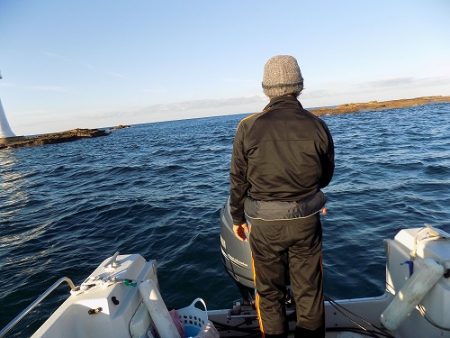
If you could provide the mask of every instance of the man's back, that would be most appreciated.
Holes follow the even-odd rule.
[[[316,192],[323,186],[327,185],[333,173],[333,144],[326,125],[318,118],[304,109],[294,96],[289,95],[273,99],[263,112],[244,119],[239,126],[237,137],[242,139],[243,153],[248,163],[247,172],[247,179],[250,184],[248,195],[254,199],[259,200],[298,201]]]

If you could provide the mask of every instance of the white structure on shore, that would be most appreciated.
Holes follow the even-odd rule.
[[[0,99],[0,139],[3,138],[14,137],[15,135],[11,129],[9,124],[5,113]],[[1,73],[0,75],[0,79],[2,79]]]

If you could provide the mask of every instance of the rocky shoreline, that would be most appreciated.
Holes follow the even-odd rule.
[[[69,142],[85,138],[89,138],[105,136],[109,135],[109,132],[101,129],[74,129],[66,131],[55,133],[51,133],[32,136],[19,136],[0,139],[0,149],[15,148],[35,146],[47,144],[53,144],[58,143]]]
[[[404,99],[385,101],[373,101],[365,103],[352,103],[340,105],[332,107],[326,107],[320,108],[310,109],[311,112],[318,116],[325,115],[334,115],[367,111],[378,111],[391,109],[411,107],[416,106],[442,102],[445,103],[450,103],[450,96],[429,96],[425,97],[421,97],[409,99]]]

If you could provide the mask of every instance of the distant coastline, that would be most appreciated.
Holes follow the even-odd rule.
[[[403,99],[384,101],[372,101],[364,103],[349,103],[331,107],[313,108],[309,110],[317,116],[328,115],[335,115],[353,113],[365,111],[379,111],[399,108],[403,108],[423,105],[442,102],[443,103],[450,103],[450,96],[428,96],[409,99]],[[120,125],[107,129],[75,129],[62,132],[45,134],[32,136],[20,136],[5,138],[0,138],[0,149],[27,147],[34,146],[74,141],[78,139],[105,136],[109,135],[111,131],[130,127],[127,125]]]
[[[90,138],[95,137],[106,136],[110,133],[101,129],[74,129],[68,131],[53,133],[44,134],[32,136],[19,136],[4,138],[0,139],[0,149],[26,147],[58,143],[69,142],[77,140],[84,138]]]
[[[372,101],[364,103],[352,103],[344,104],[332,107],[326,107],[310,109],[311,112],[318,116],[325,115],[334,115],[352,113],[366,111],[378,111],[391,109],[402,108],[410,107],[442,102],[445,103],[450,103],[450,96],[428,96],[424,97],[420,97],[408,99],[403,99],[384,101]]]

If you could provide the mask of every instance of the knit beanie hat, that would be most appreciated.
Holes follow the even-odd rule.
[[[298,95],[303,89],[303,78],[299,67],[297,61],[294,57],[287,55],[278,55],[269,59],[265,65],[262,85],[264,93],[270,98],[272,98],[289,94],[294,94]]]

